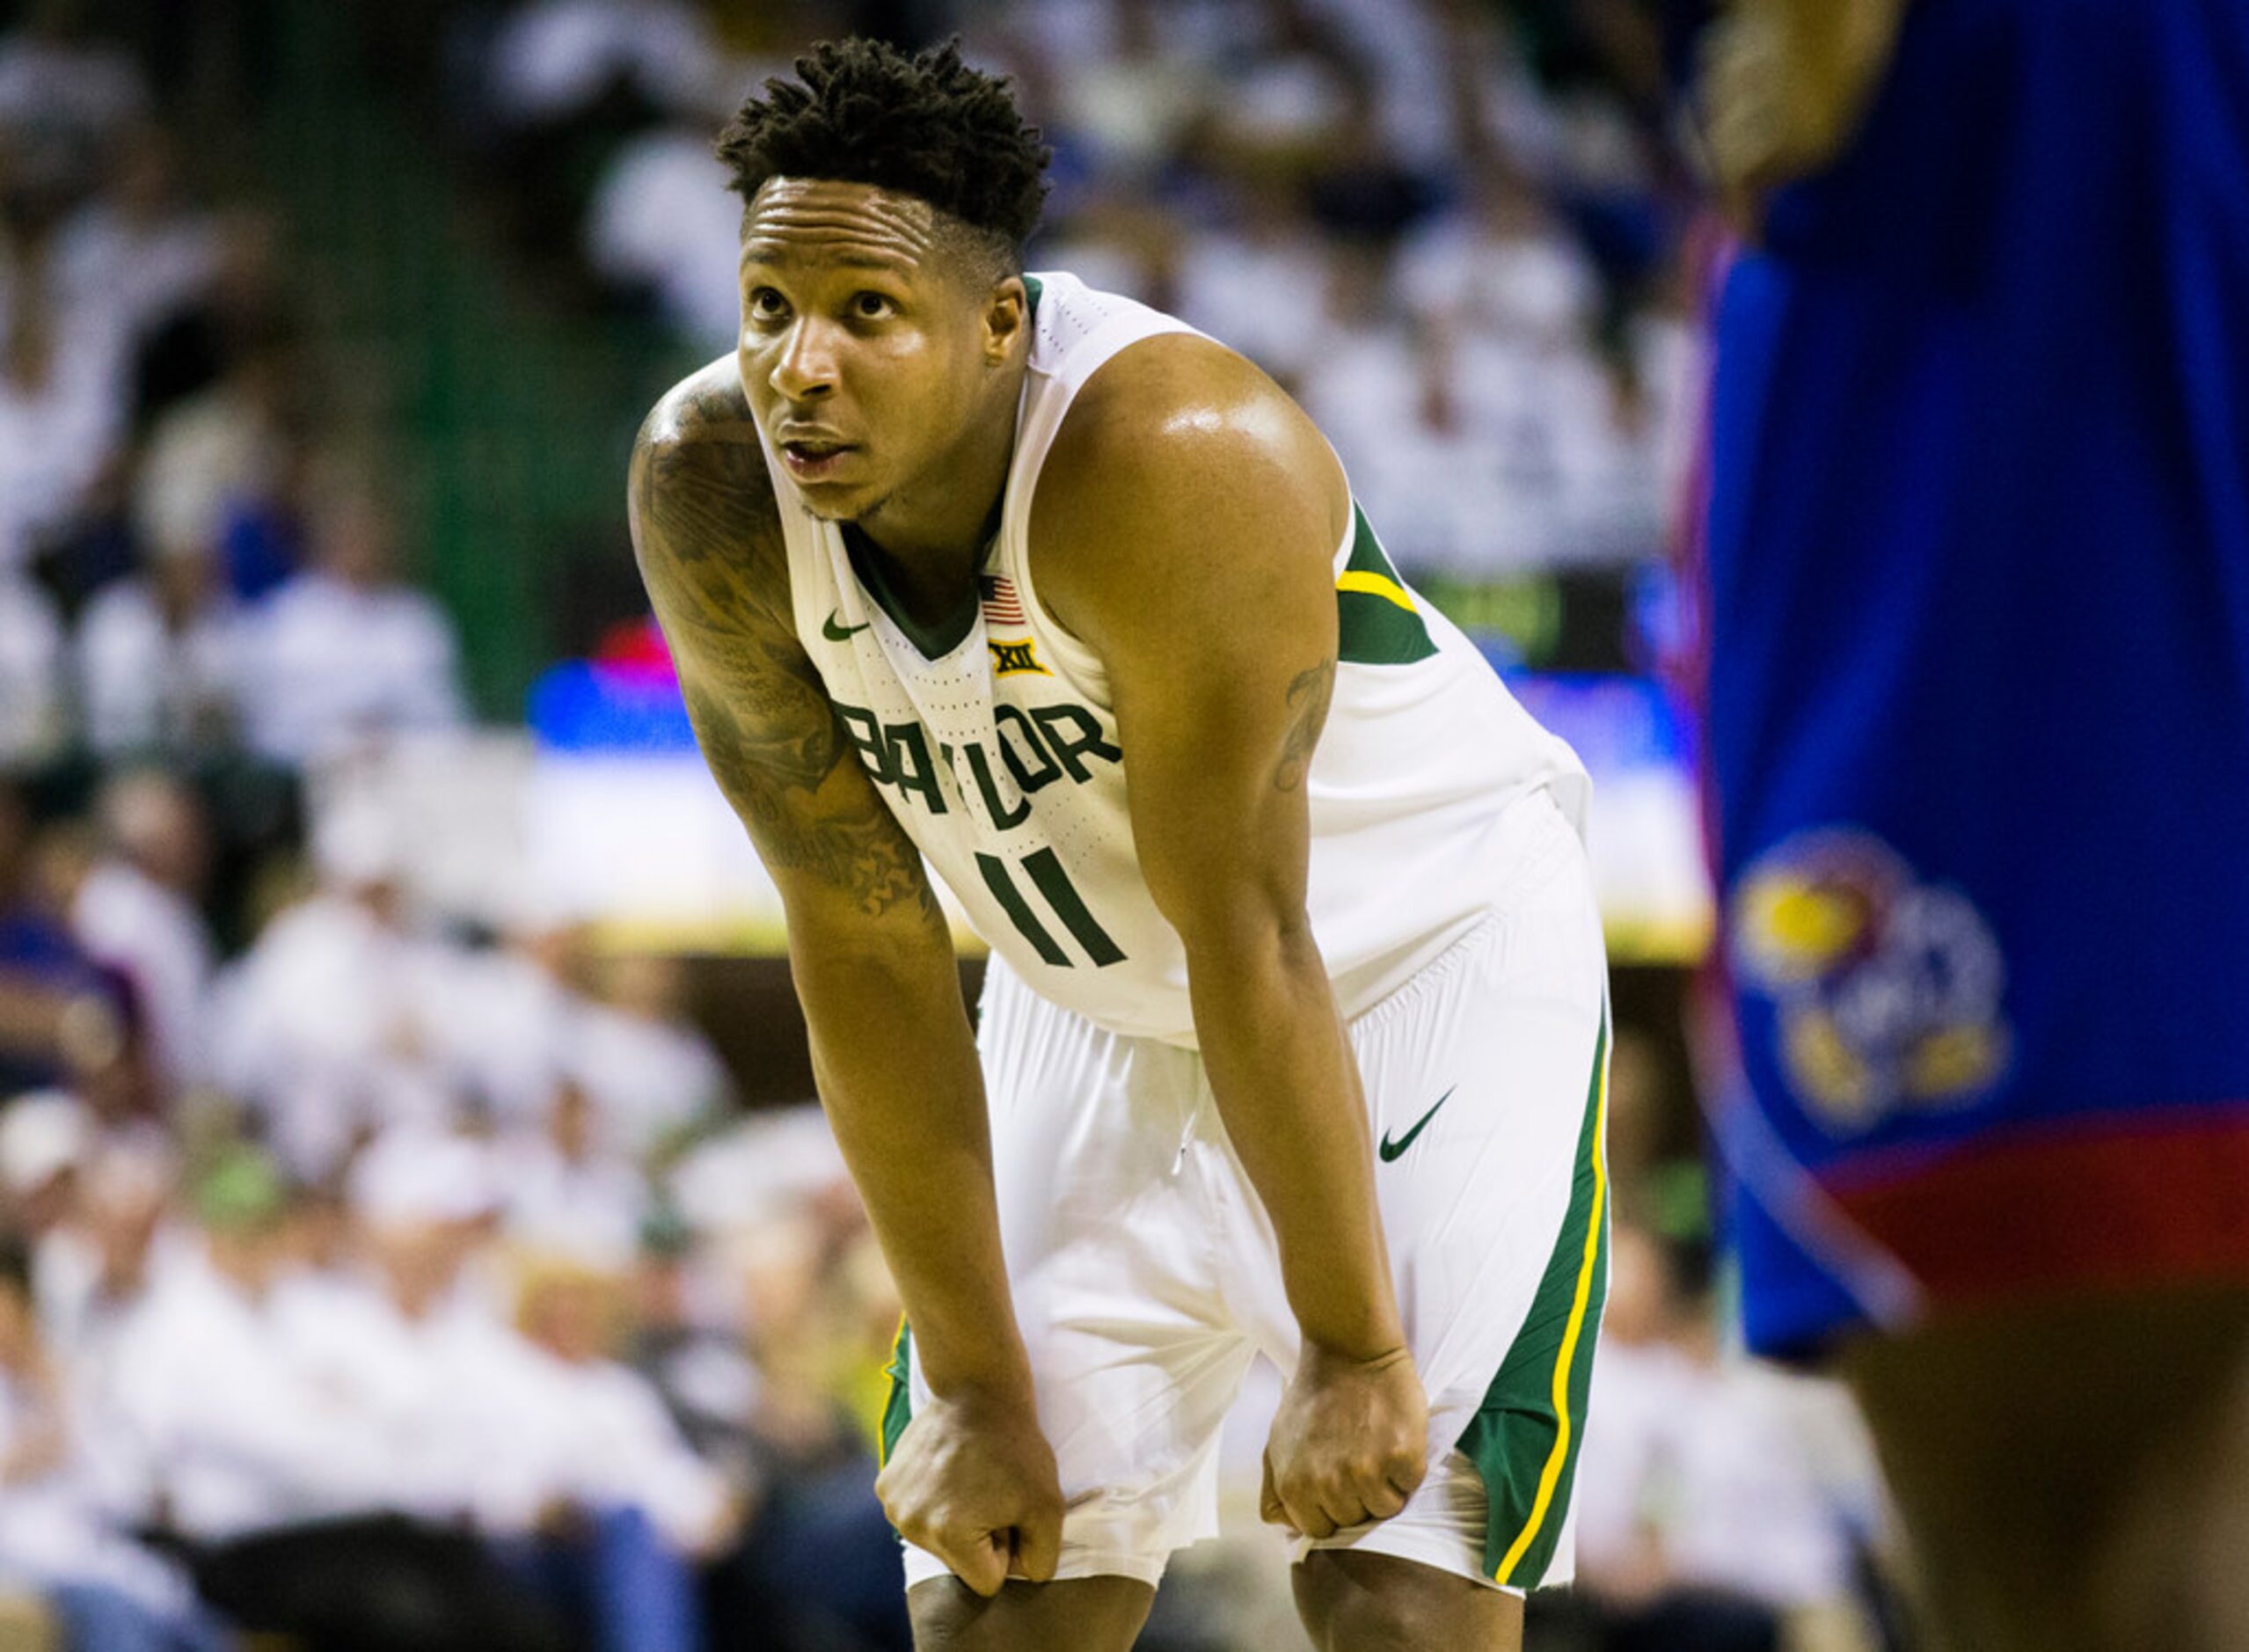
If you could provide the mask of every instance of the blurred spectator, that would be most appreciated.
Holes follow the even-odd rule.
[[[347,480],[329,486],[316,503],[310,567],[274,593],[250,622],[247,720],[253,747],[274,761],[295,764],[395,734],[454,728],[464,720],[456,640],[449,619],[428,596],[399,581],[395,567],[393,520],[370,488]]]
[[[37,1586],[61,1619],[69,1647],[83,1652],[217,1652],[227,1644],[218,1627],[199,1609],[184,1578],[151,1553],[112,1530],[105,1519],[84,1458],[84,1418],[42,1335],[33,1305],[27,1256],[19,1244],[0,1241],[0,1575]]]
[[[1576,238],[1527,179],[1496,163],[1479,170],[1464,205],[1418,225],[1400,247],[1396,279],[1404,301],[1414,312],[1456,329],[1483,328],[1550,348],[1567,348],[1588,336],[1603,299],[1599,273]]]
[[[1386,143],[1376,110],[1365,87],[1355,84],[1342,116],[1328,128],[1308,179],[1307,201],[1313,216],[1325,232],[1343,241],[1387,247],[1442,201],[1444,184],[1438,176],[1416,171]]]
[[[1386,147],[1371,123],[1376,69],[1363,43],[1327,9],[1299,0],[1252,0],[1249,4],[1201,6],[1202,26],[1194,38],[1200,54],[1223,76],[1226,96],[1212,108],[1210,127],[1196,136],[1208,158],[1267,186],[1301,180],[1337,151],[1340,130],[1357,116],[1376,150]]]
[[[707,106],[713,76],[725,74],[726,61],[697,10],[682,0],[531,0],[508,14],[489,46],[489,87],[492,98],[503,118],[516,125],[552,125],[586,113],[622,89],[655,109]]]
[[[237,210],[222,222],[211,274],[193,302],[178,310],[143,341],[136,360],[136,412],[148,426],[133,506],[137,525],[153,551],[215,545],[223,550],[228,585],[245,601],[265,596],[303,561],[296,497],[307,465],[312,368],[295,314],[281,289],[277,228],[262,215]]]
[[[1127,203],[1105,202],[1073,215],[1062,230],[1039,238],[1029,254],[1033,267],[1067,270],[1094,288],[1160,305],[1175,285],[1175,263],[1188,238],[1180,227],[1165,215]]]
[[[249,1107],[295,1177],[318,1182],[339,1171],[357,1143],[394,1125],[439,1126],[452,1115],[456,1100],[438,1057],[434,1006],[449,977],[448,948],[409,926],[400,878],[399,848],[389,822],[372,812],[351,808],[325,821],[313,845],[320,885],[314,894],[274,917],[244,957],[223,972],[215,990],[215,1062],[223,1087]]]
[[[1462,46],[1456,20],[1464,9],[1442,0],[1267,0],[1266,9],[1301,37],[1317,29],[1329,32],[1360,62],[1380,148],[1412,176],[1440,177],[1455,164],[1459,126],[1452,80]]]
[[[1173,299],[1182,318],[1247,355],[1283,383],[1294,386],[1333,342],[1325,334],[1325,310],[1332,274],[1329,248],[1286,191],[1238,183],[1224,191],[1225,221],[1187,235],[1178,255]]]
[[[142,1451],[149,1502],[137,1515],[205,1546],[259,1530],[384,1506],[393,1482],[395,1466],[328,1388],[310,1380],[290,1358],[271,1310],[275,1289],[287,1273],[285,1188],[274,1162],[247,1148],[233,1150],[201,1175],[193,1192],[203,1254],[157,1276],[119,1335],[108,1392],[117,1426]]]
[[[1037,10],[1026,41],[1043,55],[1037,76],[1046,93],[1042,113],[1048,123],[1111,187],[1131,191],[1154,186],[1219,96],[1216,66],[1176,30],[1157,0],[1113,0],[1105,7],[1043,7]]]
[[[51,603],[45,593],[19,574],[0,566],[0,766],[25,765],[51,755],[62,739],[64,725],[62,697],[63,634]]]
[[[370,1143],[347,1177],[347,1240],[341,1268],[300,1270],[277,1297],[277,1322],[293,1358],[327,1391],[345,1400],[352,1428],[369,1436],[391,1466],[389,1502],[402,1513],[437,1523],[471,1522],[486,1533],[523,1531],[536,1519],[550,1471],[522,1427],[522,1397],[536,1379],[528,1348],[506,1327],[470,1274],[486,1253],[500,1202],[500,1186],[481,1145],[445,1131],[400,1128]]]
[[[555,252],[581,235],[595,181],[614,170],[617,150],[672,115],[717,129],[701,113],[737,100],[748,77],[714,40],[703,9],[679,0],[529,0],[508,10],[476,48],[480,69],[463,113],[486,148],[491,173],[506,186],[490,190],[493,213],[520,252],[527,278],[567,303],[585,296],[584,271]],[[676,238],[613,195],[603,216],[614,222],[592,240],[635,267],[611,267],[608,279],[663,284],[655,265],[669,272],[683,297],[708,290],[675,264],[675,255],[703,245],[691,226],[709,223],[708,204],[694,205],[675,186],[666,196],[689,216]],[[654,164],[647,176],[677,185],[692,165],[692,157],[663,155],[661,143],[642,158]]]
[[[689,1652],[697,1643],[690,1559],[729,1536],[725,1487],[690,1453],[641,1380],[599,1358],[613,1325],[581,1317],[567,1293],[543,1296],[550,1274],[536,1274],[527,1318],[543,1334],[528,1341],[501,1321],[474,1277],[502,1205],[501,1170],[483,1145],[462,1136],[397,1129],[373,1143],[350,1176],[350,1201],[365,1272],[325,1282],[301,1281],[283,1301],[283,1324],[298,1358],[349,1402],[358,1425],[372,1433],[396,1467],[395,1506],[423,1521],[469,1522],[519,1575],[597,1624],[600,1652]]]
[[[869,1508],[862,1488],[875,1464],[874,1435],[890,1385],[887,1370],[901,1326],[896,1294],[854,1197],[814,1201],[740,1237],[748,1297],[748,1334],[763,1378],[754,1423],[769,1474],[769,1502],[753,1538],[751,1561],[788,1619],[804,1624],[810,1645],[827,1645],[846,1633],[866,1645],[904,1647],[902,1601],[890,1579],[896,1563],[895,1541],[878,1508]]]
[[[0,1196],[4,1196],[6,1231],[35,1246],[61,1227],[72,1213],[77,1197],[79,1176],[92,1148],[96,1129],[91,1115],[77,1098],[62,1090],[40,1090],[17,1094],[0,1111]]]
[[[158,750],[205,755],[230,745],[241,719],[245,696],[242,654],[247,629],[227,584],[214,539],[158,529],[145,535],[146,572],[109,583],[94,596],[80,621],[77,642],[78,686],[87,741],[105,757]]]
[[[574,984],[582,971],[582,932],[529,888],[526,878],[503,913],[498,945],[446,954],[442,985],[428,1002],[434,1038],[456,1087],[486,1123],[503,1137],[547,1129],[555,1090],[564,1080],[571,1027],[585,1005]]]
[[[137,341],[155,325],[173,316],[202,295],[218,269],[222,235],[215,220],[191,206],[181,182],[172,141],[161,127],[144,121],[120,135],[101,191],[69,217],[58,232],[54,255],[56,274],[64,290],[99,309],[127,340]]]
[[[1369,522],[1395,559],[1410,567],[1471,578],[1498,575],[1537,565],[1546,543],[1558,489],[1529,361],[1516,348],[1493,337],[1460,337],[1400,313],[1378,254],[1362,249],[1340,260],[1330,301],[1332,322],[1342,333],[1310,369],[1300,391],[1306,407],[1333,442]]]
[[[113,464],[125,427],[124,338],[116,317],[103,309],[99,294],[75,292],[56,253],[62,202],[31,189],[5,148],[0,148],[0,576],[25,569],[70,522]]]
[[[544,1613],[464,1536],[420,1525],[394,1513],[408,1478],[393,1441],[368,1425],[348,1393],[300,1353],[291,1336],[285,1288],[292,1274],[285,1188],[272,1160],[251,1149],[235,1148],[204,1173],[194,1191],[205,1260],[164,1273],[119,1337],[110,1391],[115,1426],[142,1451],[150,1499],[137,1517],[165,1524],[185,1545],[201,1591],[244,1626],[282,1631],[324,1648],[379,1649],[410,1645],[462,1651],[485,1647],[554,1652],[560,1641]]]
[[[694,1230],[719,1234],[783,1225],[803,1210],[829,1203],[851,1188],[849,1173],[822,1108],[814,1101],[764,1109],[741,1118],[702,1141],[675,1166],[669,1178],[672,1196],[683,1218]]]
[[[1853,1492],[1835,1487],[1805,1432],[1807,1416],[1848,1405],[1833,1397],[1824,1408],[1807,1393],[1817,1385],[1719,1352],[1704,1261],[1690,1249],[1624,1221],[1615,1227],[1610,1302],[1588,1410],[1593,1417],[1578,1478],[1579,1585],[1603,1611],[1608,1652],[1778,1652],[1785,1624],[1821,1619],[1827,1646],[1870,1646],[1854,1607],[1856,1530],[1873,1503],[1872,1455],[1860,1446]]]
[[[770,1624],[784,1646],[905,1650],[909,1643],[894,1535],[866,1494],[900,1317],[897,1299],[828,1125],[816,1104],[754,1115],[696,1148],[670,1177],[688,1230],[705,1233],[705,1266],[668,1280],[668,1316],[690,1316],[698,1326],[651,1340],[643,1354],[670,1349],[679,1363],[656,1360],[676,1412],[703,1414],[725,1451],[748,1450],[761,1494],[755,1523],[741,1552],[716,1581],[741,1621]],[[724,1324],[752,1360],[751,1385],[697,1343]],[[740,1302],[733,1308],[699,1295],[727,1281]]]
[[[37,839],[27,801],[19,789],[0,779],[0,1099],[29,1088],[70,1080],[101,1088],[88,1097],[120,1109],[130,1105],[136,1063],[133,1028],[120,983],[99,968],[71,936],[66,918],[37,874]]]
[[[91,27],[92,7],[83,0],[33,0],[17,31],[0,39],[0,145],[16,152],[18,170],[43,189],[66,198],[84,193],[99,182],[117,142],[150,107],[149,87],[128,54]]]
[[[85,1395],[99,1393],[106,1379],[114,1337],[161,1268],[179,1264],[185,1237],[168,1221],[179,1172],[177,1151],[160,1136],[141,1136],[92,1143],[77,1173],[77,1192],[65,1217],[38,1238],[33,1276],[42,1324],[58,1358]]]
[[[523,1273],[518,1316],[524,1334],[544,1356],[558,1442],[566,1439],[570,1472],[563,1489],[581,1511],[594,1514],[628,1509],[639,1512],[669,1553],[684,1560],[707,1560],[727,1547],[739,1528],[741,1509],[722,1479],[690,1450],[646,1378],[619,1361],[625,1302],[621,1275],[564,1258],[534,1259]]]
[[[614,288],[647,295],[661,315],[684,338],[714,353],[730,347],[740,328],[740,296],[737,283],[741,218],[740,201],[726,188],[724,172],[712,154],[709,133],[724,120],[724,115],[690,125],[657,127],[626,142],[608,163],[588,202],[585,252],[592,269]]]
[[[258,428],[220,450],[237,464],[256,467],[252,478],[281,468],[270,453],[295,432],[304,367],[297,347],[303,333],[288,280],[288,255],[278,221],[264,209],[237,201],[225,204],[205,217],[175,206],[176,233],[208,251],[197,252],[196,262],[208,261],[199,281],[167,282],[167,302],[152,314],[136,350],[132,407],[135,428],[147,431],[175,406],[231,382],[230,418]]]
[[[1410,567],[1475,581],[1577,564],[1646,560],[1662,547],[1661,447],[1676,435],[1661,416],[1683,407],[1683,397],[1652,398],[1632,362],[1607,358],[1596,349],[1570,280],[1529,279],[1509,296],[1491,282],[1476,290],[1455,289],[1442,245],[1425,244],[1420,311],[1407,312],[1398,301],[1410,295],[1378,253],[1362,249],[1340,256],[1329,303],[1332,322],[1342,333],[1309,370],[1300,394],[1341,456],[1369,518],[1395,558]]]
[[[598,998],[573,1018],[566,1068],[591,1099],[601,1138],[611,1150],[637,1159],[676,1144],[691,1128],[719,1112],[730,1093],[726,1072],[708,1038],[686,1014],[687,976],[679,958],[653,954],[626,954],[608,958],[597,967]]]
[[[762,1379],[742,1341],[741,1305],[724,1300],[726,1279],[694,1232],[675,1212],[663,1210],[645,1223],[632,1277],[631,1336],[626,1362],[647,1378],[690,1446],[738,1488],[753,1491],[761,1480],[752,1422]]]
[[[520,1132],[499,1148],[507,1191],[507,1224],[510,1239],[526,1248],[573,1257],[589,1265],[621,1274],[634,1261],[649,1201],[647,1183],[631,1161],[602,1139],[592,1099],[578,1082],[566,1078],[557,1085],[545,1127],[538,1132]]]
[[[215,952],[201,906],[209,873],[210,834],[202,803],[194,792],[160,770],[121,771],[105,784],[97,800],[97,857],[77,888],[69,912],[73,931],[91,956],[117,971],[132,989],[147,1023],[150,1058],[160,1081],[175,1091],[207,1081],[211,1075],[206,1014]]]

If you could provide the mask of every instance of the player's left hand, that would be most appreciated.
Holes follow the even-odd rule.
[[[1427,1473],[1427,1400],[1409,1350],[1402,1347],[1368,1360],[1344,1356],[1307,1340],[1272,1428],[1265,1456],[1260,1517],[1311,1539],[1324,1539],[1338,1530],[1392,1517],[1401,1510]]]

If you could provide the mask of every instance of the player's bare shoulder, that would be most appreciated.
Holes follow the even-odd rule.
[[[648,413],[635,441],[630,470],[629,504],[635,552],[654,596],[667,590],[701,591],[707,598],[727,593],[786,613],[785,552],[772,480],[733,356],[713,362],[675,385]]]
[[[1099,368],[1073,401],[1041,471],[1031,520],[1031,543],[1038,576],[1066,625],[1081,612],[1096,631],[1101,607],[1150,580],[1201,582],[1212,574],[1214,538],[1223,537],[1232,574],[1245,574],[1245,561],[1321,575],[1349,520],[1349,492],[1333,450],[1310,418],[1269,376],[1242,355],[1207,338],[1184,333],[1159,334],[1130,346]]]
[[[1055,441],[1041,481],[1041,500],[1062,499],[1123,472],[1166,475],[1192,483],[1204,471],[1248,467],[1234,479],[1237,486],[1283,486],[1296,491],[1340,492],[1340,476],[1330,449],[1308,416],[1269,376],[1238,352],[1200,334],[1170,332],[1140,340],[1100,366],[1072,403]]]

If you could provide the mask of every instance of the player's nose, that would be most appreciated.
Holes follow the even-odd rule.
[[[800,318],[786,333],[769,376],[774,391],[792,401],[816,400],[834,391],[837,381],[836,362],[830,337],[812,318]]]

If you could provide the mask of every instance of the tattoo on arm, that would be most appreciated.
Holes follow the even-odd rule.
[[[667,402],[644,428],[632,459],[631,496],[635,545],[643,577],[676,660],[688,712],[708,766],[773,872],[806,874],[871,917],[906,906],[933,925],[944,922],[916,851],[867,782],[823,688],[795,637],[788,612],[785,557],[770,475],[739,391],[697,386]]]
[[[1296,791],[1303,783],[1331,703],[1336,662],[1332,658],[1296,676],[1285,693],[1293,713],[1274,780],[1276,791]]]
[[[745,822],[768,865],[776,871],[805,871],[846,895],[858,910],[875,917],[909,903],[941,925],[942,915],[913,844],[877,802],[873,809],[824,807],[819,794],[835,769],[855,761],[826,703],[811,709],[788,725],[756,727],[708,687],[697,683],[687,690],[689,714],[712,773]]]

